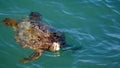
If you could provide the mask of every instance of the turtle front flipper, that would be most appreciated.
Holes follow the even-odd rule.
[[[5,18],[3,21],[3,22],[5,25],[13,27],[14,29],[18,28],[18,24],[17,24],[15,19],[11,18]]]
[[[44,50],[38,50],[40,51],[34,52],[28,57],[21,60],[19,61],[22,63],[26,63],[37,59],[42,55],[43,51]]]

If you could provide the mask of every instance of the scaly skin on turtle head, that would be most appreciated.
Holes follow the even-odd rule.
[[[59,51],[60,49],[60,44],[57,42],[53,42],[53,44],[49,49],[50,51],[55,52]]]

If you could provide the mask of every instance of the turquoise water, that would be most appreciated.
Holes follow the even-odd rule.
[[[120,0],[0,0],[0,68],[120,68]],[[53,27],[57,28],[65,33],[67,43],[68,43],[74,47],[81,47],[81,49],[61,51],[61,56],[57,57],[52,56],[52,54],[48,52],[44,53],[41,58],[35,61],[25,64],[23,64],[19,63],[19,60],[27,56],[33,52],[29,49],[25,49],[19,46],[19,44],[15,42],[14,37],[13,39],[14,31],[9,27],[5,26],[2,24],[2,20],[7,17],[11,17],[14,18],[19,19],[24,16],[26,16],[32,11],[36,11],[41,13],[43,17],[43,21],[48,24],[53,26]]]

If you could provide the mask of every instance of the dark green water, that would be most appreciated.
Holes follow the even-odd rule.
[[[120,68],[120,0],[0,0],[0,68]],[[59,57],[53,57],[50,53],[46,52],[46,53],[42,55],[42,57],[35,61],[26,64],[22,64],[18,62],[18,61],[24,57],[28,56],[32,51],[28,49],[25,49],[19,46],[15,41],[13,37],[14,33],[14,31],[9,27],[4,26],[1,21],[5,18],[8,17],[19,19],[23,16],[27,16],[31,11],[36,11],[40,12],[43,16],[43,21],[59,29],[64,32],[65,32],[66,36],[67,42],[73,46],[77,47],[81,47],[81,49],[77,50],[71,50],[61,51],[61,56]]]

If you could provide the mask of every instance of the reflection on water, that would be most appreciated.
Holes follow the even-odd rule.
[[[0,20],[1,20],[7,17],[11,17],[15,18],[20,19],[21,16],[25,16],[29,14],[32,11],[37,11],[39,12],[44,16],[43,21],[57,28],[61,31],[65,32],[66,36],[66,40],[69,45],[71,45],[71,46],[64,48],[61,52],[61,56],[57,57],[49,56],[53,54],[46,52],[42,57],[35,61],[31,62],[27,64],[21,64],[18,62],[21,57],[24,57],[29,55],[32,51],[28,49],[24,49],[17,44],[13,39],[14,31],[8,27],[7,27],[0,23],[0,68],[51,68],[57,68],[55,67],[62,68],[112,68],[120,68],[120,57],[119,59],[120,53],[120,22],[119,24],[120,20],[119,21],[120,15],[120,11],[119,6],[120,0],[72,0],[68,1],[60,0],[55,1],[45,0],[30,0],[32,1],[24,0],[25,1],[18,0],[14,1],[10,0],[0,0],[0,5],[1,3],[0,10]],[[28,5],[28,3],[30,4],[32,5]]]

